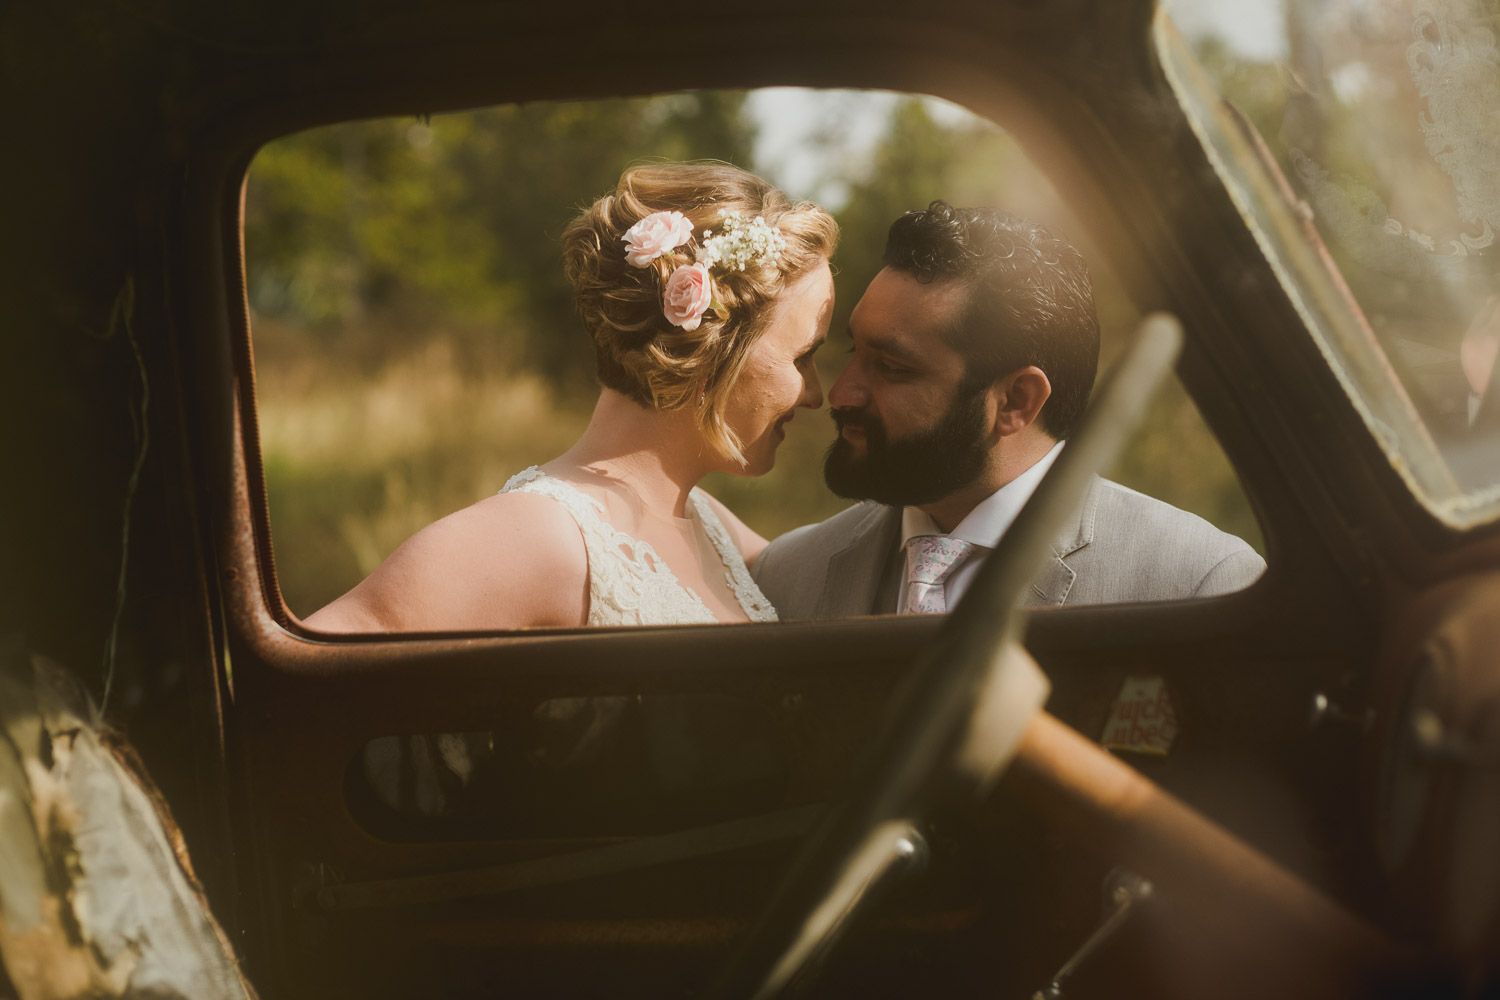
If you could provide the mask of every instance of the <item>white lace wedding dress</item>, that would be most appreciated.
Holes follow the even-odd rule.
[[[547,475],[534,465],[511,478],[499,492],[523,492],[546,496],[564,505],[578,525],[586,547],[589,569],[589,626],[712,623],[718,621],[695,591],[682,585],[667,563],[648,544],[615,529],[605,518],[604,504],[569,483]],[[777,621],[777,613],[755,583],[737,547],[701,491],[694,489],[689,495],[688,511],[715,549],[725,569],[725,583],[751,621]]]

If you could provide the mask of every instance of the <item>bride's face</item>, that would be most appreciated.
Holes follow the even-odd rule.
[[[743,468],[731,463],[726,471],[755,476],[765,474],[774,465],[776,449],[785,437],[785,428],[798,408],[820,408],[823,396],[813,357],[826,338],[833,308],[834,286],[830,268],[826,261],[788,286],[775,304],[767,328],[752,348],[725,407],[724,416],[729,427],[739,437],[747,464]]]

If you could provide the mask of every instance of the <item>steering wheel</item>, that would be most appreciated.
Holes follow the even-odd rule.
[[[1131,346],[1097,388],[1085,419],[946,622],[933,646],[897,693],[882,733],[859,763],[845,796],[803,846],[710,994],[720,1000],[780,997],[806,981],[855,914],[879,895],[892,873],[923,852],[919,826],[939,797],[981,796],[1012,764],[1025,802],[1155,883],[1158,890],[1210,915],[1227,907],[1276,932],[1277,962],[1296,971],[1292,995],[1328,996],[1386,964],[1393,947],[1371,928],[1285,870],[1159,789],[1098,747],[1041,710],[1051,686],[1021,644],[1026,618],[1020,600],[1051,552],[1051,540],[1073,514],[1095,474],[1115,455],[1178,354],[1182,334],[1175,318],[1158,313],[1144,320]],[[1305,962],[1284,953],[1301,948]]]

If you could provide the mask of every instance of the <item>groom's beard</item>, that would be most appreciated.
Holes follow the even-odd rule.
[[[830,411],[838,427],[855,426],[865,431],[864,456],[856,455],[854,446],[841,435],[829,449],[825,459],[825,481],[835,494],[848,499],[873,500],[892,506],[918,506],[935,502],[973,483],[983,470],[987,455],[984,430],[986,384],[977,387],[963,386],[940,421],[928,430],[904,439],[889,439],[879,419],[866,411],[847,407]]]

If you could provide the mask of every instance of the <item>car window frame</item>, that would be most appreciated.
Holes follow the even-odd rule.
[[[274,622],[287,632],[322,642],[368,642],[395,639],[407,640],[547,635],[562,636],[596,632],[596,626],[531,629],[381,633],[377,632],[325,632],[306,625],[287,605],[276,582],[276,568],[263,464],[260,458],[258,408],[253,375],[253,336],[249,326],[248,300],[244,283],[243,198],[248,179],[248,165],[263,144],[302,128],[260,140],[254,149],[240,155],[246,165],[240,181],[241,199],[234,226],[239,236],[237,250],[240,283],[236,291],[245,298],[244,309],[232,310],[237,318],[243,310],[246,320],[234,329],[235,361],[251,377],[239,379],[240,393],[237,415],[243,455],[250,469],[239,489],[244,492],[249,508],[249,525],[241,524],[236,537],[253,536],[255,553],[255,577],[259,579],[266,608]],[[1080,605],[1044,610],[1071,614],[1080,609]],[[1140,602],[1111,605],[1122,610],[1140,608]],[[870,620],[880,620],[894,615],[868,616]],[[650,627],[725,627],[723,626],[645,626]],[[1179,603],[1196,603],[1205,599],[1197,598]]]
[[[196,360],[209,396],[205,437],[230,443],[204,461],[213,472],[226,626],[249,651],[294,670],[332,669],[336,661],[384,662],[405,652],[424,656],[481,642],[494,649],[545,642],[567,645],[652,637],[664,630],[722,630],[726,641],[754,624],[390,635],[328,634],[306,629],[290,612],[276,587],[256,418],[253,357],[246,300],[241,220],[246,170],[262,143],[301,129],[358,118],[433,113],[544,96],[551,99],[633,96],[697,85],[721,87],[748,85],[876,86],[933,94],[963,105],[1014,133],[1026,148],[1033,140],[1054,155],[1034,157],[1049,175],[1087,186],[1081,156],[1051,113],[1058,103],[1080,112],[1079,94],[1049,94],[1049,100],[1024,103],[1022,91],[1042,83],[1034,67],[1016,66],[1013,78],[991,76],[972,65],[938,59],[931,51],[907,52],[908,61],[889,71],[869,62],[865,38],[853,38],[850,48],[859,57],[837,68],[748,74],[730,65],[696,70],[707,77],[685,79],[670,68],[650,70],[627,86],[601,72],[570,78],[566,87],[460,76],[444,84],[398,77],[370,87],[368,77],[384,77],[388,67],[325,67],[323,75],[341,83],[328,89],[309,84],[309,73],[286,79],[205,131],[187,196],[201,223],[191,243],[217,246],[221,269],[205,258],[195,313],[224,336],[205,338],[210,349]],[[1282,602],[1270,597],[1303,561],[1292,558],[1283,573],[1281,531],[1235,453],[1245,434],[1223,435],[1223,407],[1206,405],[1193,384],[1212,373],[1190,339],[1181,368],[1187,390],[1227,454],[1262,525],[1270,569],[1255,585],[1232,595],[1180,602],[1042,609],[1034,615],[1033,638],[1067,648],[1082,634],[1090,644],[1133,640],[1165,629],[1191,638],[1222,633]],[[799,636],[854,629],[888,632],[903,649],[914,634],[930,637],[940,623],[911,622],[893,615],[837,621],[783,623],[770,628],[796,631]],[[1151,306],[1162,298],[1159,276],[1145,276],[1140,305]],[[1101,194],[1092,190],[1084,206],[1101,204]],[[1057,171],[1045,167],[1047,158],[1062,162]],[[671,87],[653,86],[656,79],[670,79]]]

